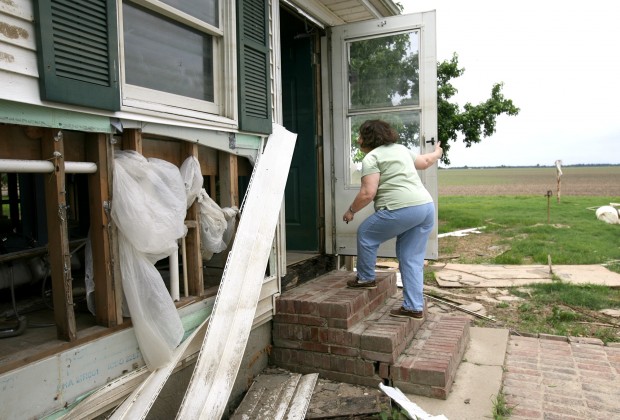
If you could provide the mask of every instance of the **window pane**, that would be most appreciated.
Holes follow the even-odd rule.
[[[398,132],[399,136],[398,143],[402,144],[406,146],[417,154],[420,154],[420,113],[416,111],[404,111],[379,114],[367,114],[357,115],[349,118],[350,130],[350,158],[349,162],[350,174],[350,183],[356,185],[361,184],[361,162],[365,154],[359,149],[357,141],[359,134],[359,128],[364,121],[371,119],[380,119],[387,122]]]
[[[212,102],[214,101],[213,58],[213,41],[211,36],[194,30],[140,7],[123,3],[124,23],[125,71],[126,83],[152,89]]]
[[[351,42],[348,44],[349,50],[349,91],[350,97],[349,104],[351,110],[406,105],[419,105],[419,31],[412,32]]]
[[[219,26],[218,0],[161,0],[162,2],[194,17],[210,24],[218,28]]]

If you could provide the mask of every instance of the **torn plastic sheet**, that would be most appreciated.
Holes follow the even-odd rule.
[[[184,330],[179,315],[160,274],[155,266],[156,262],[178,251],[178,239],[186,235],[187,229],[184,222],[187,206],[186,189],[179,170],[174,164],[158,159],[148,159],[134,151],[117,151],[115,156],[112,211],[111,215],[119,230],[119,257],[124,293],[140,349],[148,368],[153,370],[164,365],[170,360],[173,351],[182,340]]]
[[[199,214],[200,224],[201,252],[203,259],[207,260],[211,259],[214,253],[220,253],[226,249],[231,239],[235,228],[236,216],[238,212],[237,207],[232,207],[220,208],[218,204],[209,197],[206,190],[202,189],[198,195]]]
[[[198,196],[202,188],[203,180],[199,162],[195,156],[189,156],[183,163],[180,168],[180,172],[184,183],[187,199],[187,209],[191,206]]]

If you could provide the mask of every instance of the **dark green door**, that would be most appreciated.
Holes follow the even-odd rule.
[[[285,192],[286,234],[287,250],[308,251],[319,251],[317,150],[316,139],[316,102],[312,44],[313,38],[305,22],[281,8],[281,56],[283,115],[283,124],[290,131],[298,135]]]

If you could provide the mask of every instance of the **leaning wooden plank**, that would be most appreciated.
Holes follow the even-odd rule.
[[[257,164],[251,179],[247,197],[234,242],[228,257],[209,326],[191,379],[177,416],[178,419],[221,419],[227,404],[244,352],[250,332],[274,236],[296,138],[296,134],[291,133],[282,127],[274,124],[273,134],[269,137],[266,147]]]
[[[209,320],[208,316],[199,327],[182,343],[176,348],[168,364],[153,371],[145,381],[138,387],[131,394],[115,411],[108,419],[112,420],[131,419],[144,419],[163,388],[170,375],[180,360],[185,356],[186,351],[194,341],[203,341]]]
[[[301,420],[305,419],[306,415],[319,374],[315,373],[313,374],[306,374],[301,378],[297,387],[291,403],[289,406],[284,419],[289,420]]]
[[[142,382],[149,376],[149,370],[144,366],[110,382],[93,392],[83,399],[76,403],[75,407],[56,418],[56,420],[71,420],[92,419],[102,414],[116,406],[125,397]]]

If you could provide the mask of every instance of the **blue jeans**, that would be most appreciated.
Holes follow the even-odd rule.
[[[433,226],[435,210],[434,202],[421,205],[408,207],[395,210],[378,210],[361,223],[357,232],[357,276],[361,282],[374,280],[376,276],[375,269],[378,249],[381,243],[396,237],[396,255],[399,261],[399,268],[403,285],[404,308],[409,310],[420,311],[424,309],[423,288],[423,272],[425,252],[429,236]]]

